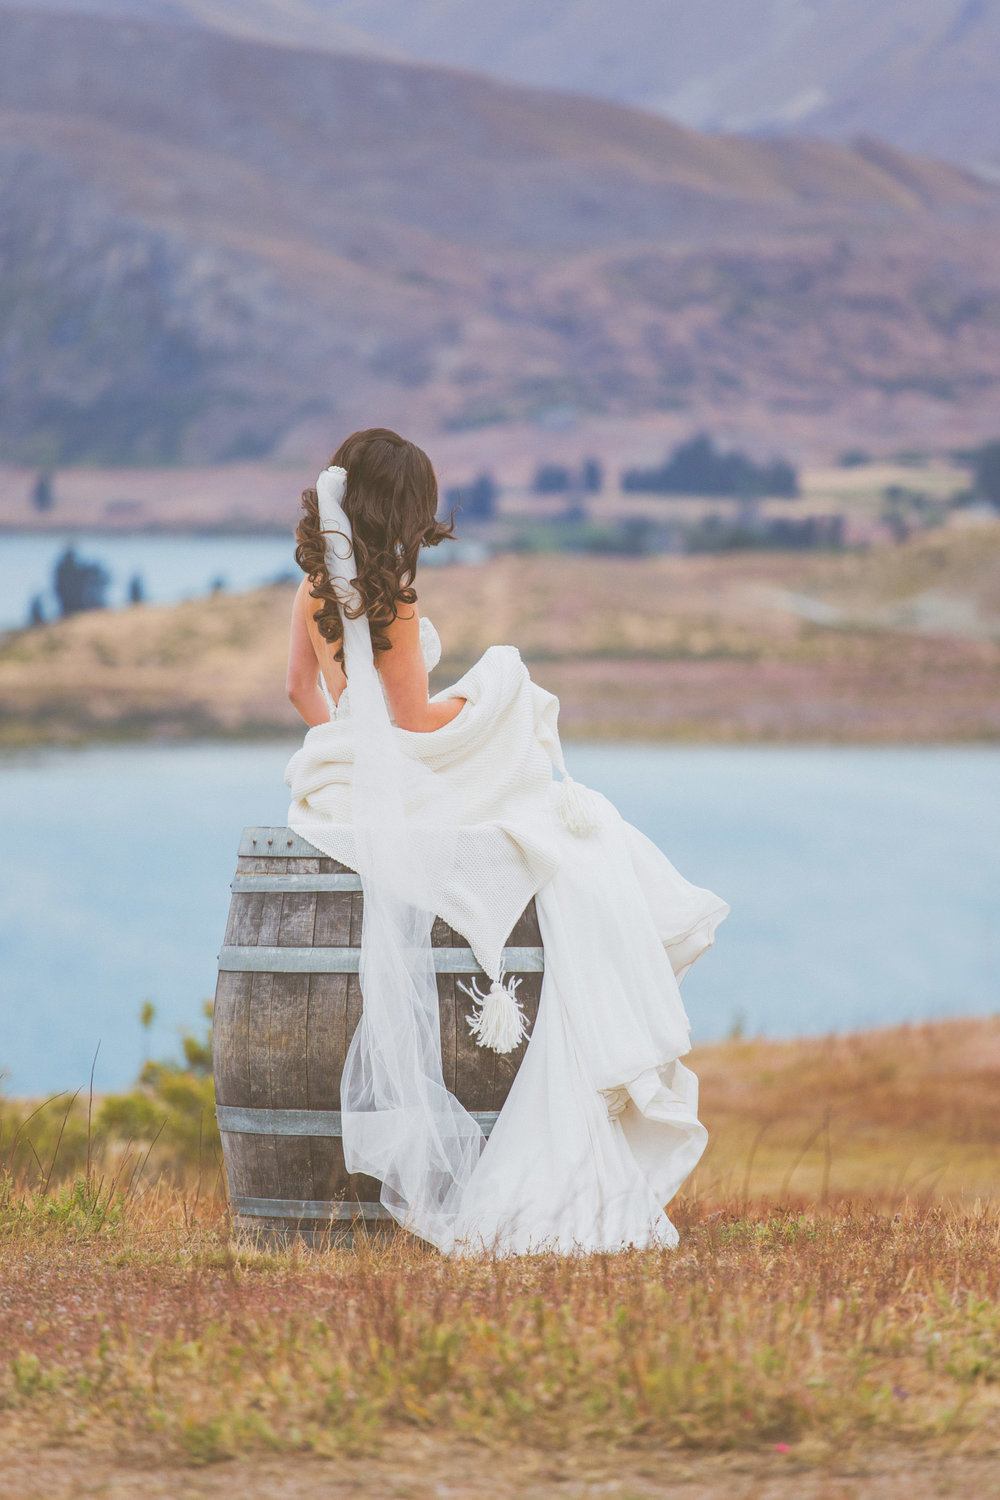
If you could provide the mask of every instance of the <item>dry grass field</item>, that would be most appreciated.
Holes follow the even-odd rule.
[[[517,644],[537,681],[559,695],[566,737],[735,741],[916,742],[994,740],[1000,735],[1000,522],[922,532],[901,546],[858,553],[743,552],[720,555],[625,558],[551,554],[500,555],[481,565],[426,568],[418,581],[422,609],[436,621],[446,649],[433,685],[448,684],[492,642]],[[251,594],[84,615],[0,637],[0,744],[74,743],[96,738],[294,733],[301,725],[283,694],[291,590],[274,586]]]
[[[161,1134],[150,1156],[93,1134],[88,1171],[79,1134],[59,1175],[58,1103],[25,1124],[25,1106],[3,1106],[5,1158],[23,1161],[0,1197],[0,1459],[9,1496],[401,1496],[662,1496],[737,1500],[997,1494],[1000,1471],[1000,1020],[991,1017],[792,1042],[730,1040],[693,1051],[711,1145],[670,1211],[682,1234],[676,1251],[455,1262],[404,1239],[308,1251],[276,1248],[229,1235],[209,1131],[201,1142],[201,1178]],[[18,1125],[40,1145],[37,1166],[11,1148]]]

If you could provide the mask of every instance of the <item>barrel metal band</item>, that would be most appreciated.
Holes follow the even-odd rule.
[[[393,1218],[381,1203],[319,1200],[290,1200],[236,1196],[230,1201],[233,1212],[240,1216],[259,1218],[282,1218],[297,1222],[309,1220],[328,1222],[332,1220],[385,1220]]]
[[[326,973],[359,973],[361,948],[333,947],[238,946],[223,946],[219,956],[219,972]],[[480,974],[481,968],[471,948],[443,947],[432,949],[435,972],[441,974]],[[542,972],[544,968],[543,947],[506,947],[502,954],[504,966],[508,973]]]
[[[311,1109],[280,1109],[219,1105],[215,1109],[220,1130],[227,1133],[280,1136],[319,1137],[342,1137],[342,1112]],[[498,1117],[498,1111],[470,1112],[485,1134],[489,1136]]]
[[[243,829],[238,851],[239,855],[246,857],[330,858],[324,852],[296,834],[286,827],[261,827],[251,826]]]
[[[344,892],[359,892],[363,889],[361,879],[353,873],[343,874],[278,873],[252,874],[237,874],[231,883],[231,889],[235,893]]]

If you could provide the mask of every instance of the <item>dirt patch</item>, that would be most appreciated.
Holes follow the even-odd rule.
[[[666,1452],[611,1452],[601,1455],[496,1453],[476,1445],[416,1439],[393,1443],[379,1460],[290,1458],[250,1462],[235,1461],[204,1468],[154,1467],[66,1450],[17,1451],[3,1455],[4,1490],[9,1500],[213,1500],[342,1500],[357,1496],[391,1500],[531,1500],[557,1495],[567,1500],[647,1500],[675,1492],[684,1500],[903,1500],[921,1500],[963,1494],[985,1500],[1000,1495],[1000,1460],[990,1455],[933,1456],[906,1447],[826,1460],[773,1452],[741,1455],[679,1455]]]

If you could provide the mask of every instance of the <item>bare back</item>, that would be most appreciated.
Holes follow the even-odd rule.
[[[337,702],[346,683],[346,679],[342,665],[335,657],[342,643],[332,644],[323,637],[313,617],[319,607],[319,603],[310,596],[308,578],[304,578],[300,584],[296,596],[294,611],[301,613],[316,662],[333,700]]]
[[[430,732],[453,720],[461,710],[466,699],[453,697],[433,704],[429,700],[428,671],[420,639],[420,616],[415,604],[384,628],[391,644],[387,651],[377,653],[375,660],[397,727],[419,732]],[[293,606],[288,675],[288,696],[308,723],[321,722],[324,715],[317,703],[323,701],[317,685],[317,668],[322,674],[331,698],[337,703],[347,682],[343,667],[335,658],[339,645],[330,644],[321,634],[313,617],[319,607],[310,595],[308,579],[302,579]]]

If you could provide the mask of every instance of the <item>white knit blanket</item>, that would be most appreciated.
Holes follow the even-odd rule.
[[[496,972],[504,945],[518,917],[556,869],[558,839],[551,793],[553,766],[563,767],[557,728],[558,699],[533,682],[515,646],[501,645],[490,647],[467,673],[431,701],[460,697],[468,700],[454,720],[433,732],[394,731],[406,752],[446,779],[455,792],[459,821],[457,858],[445,886],[434,894],[434,911],[464,936],[487,974]],[[287,826],[332,858],[356,869],[350,790],[353,747],[349,711],[308,730],[301,748],[289,761],[285,778],[292,795]]]

